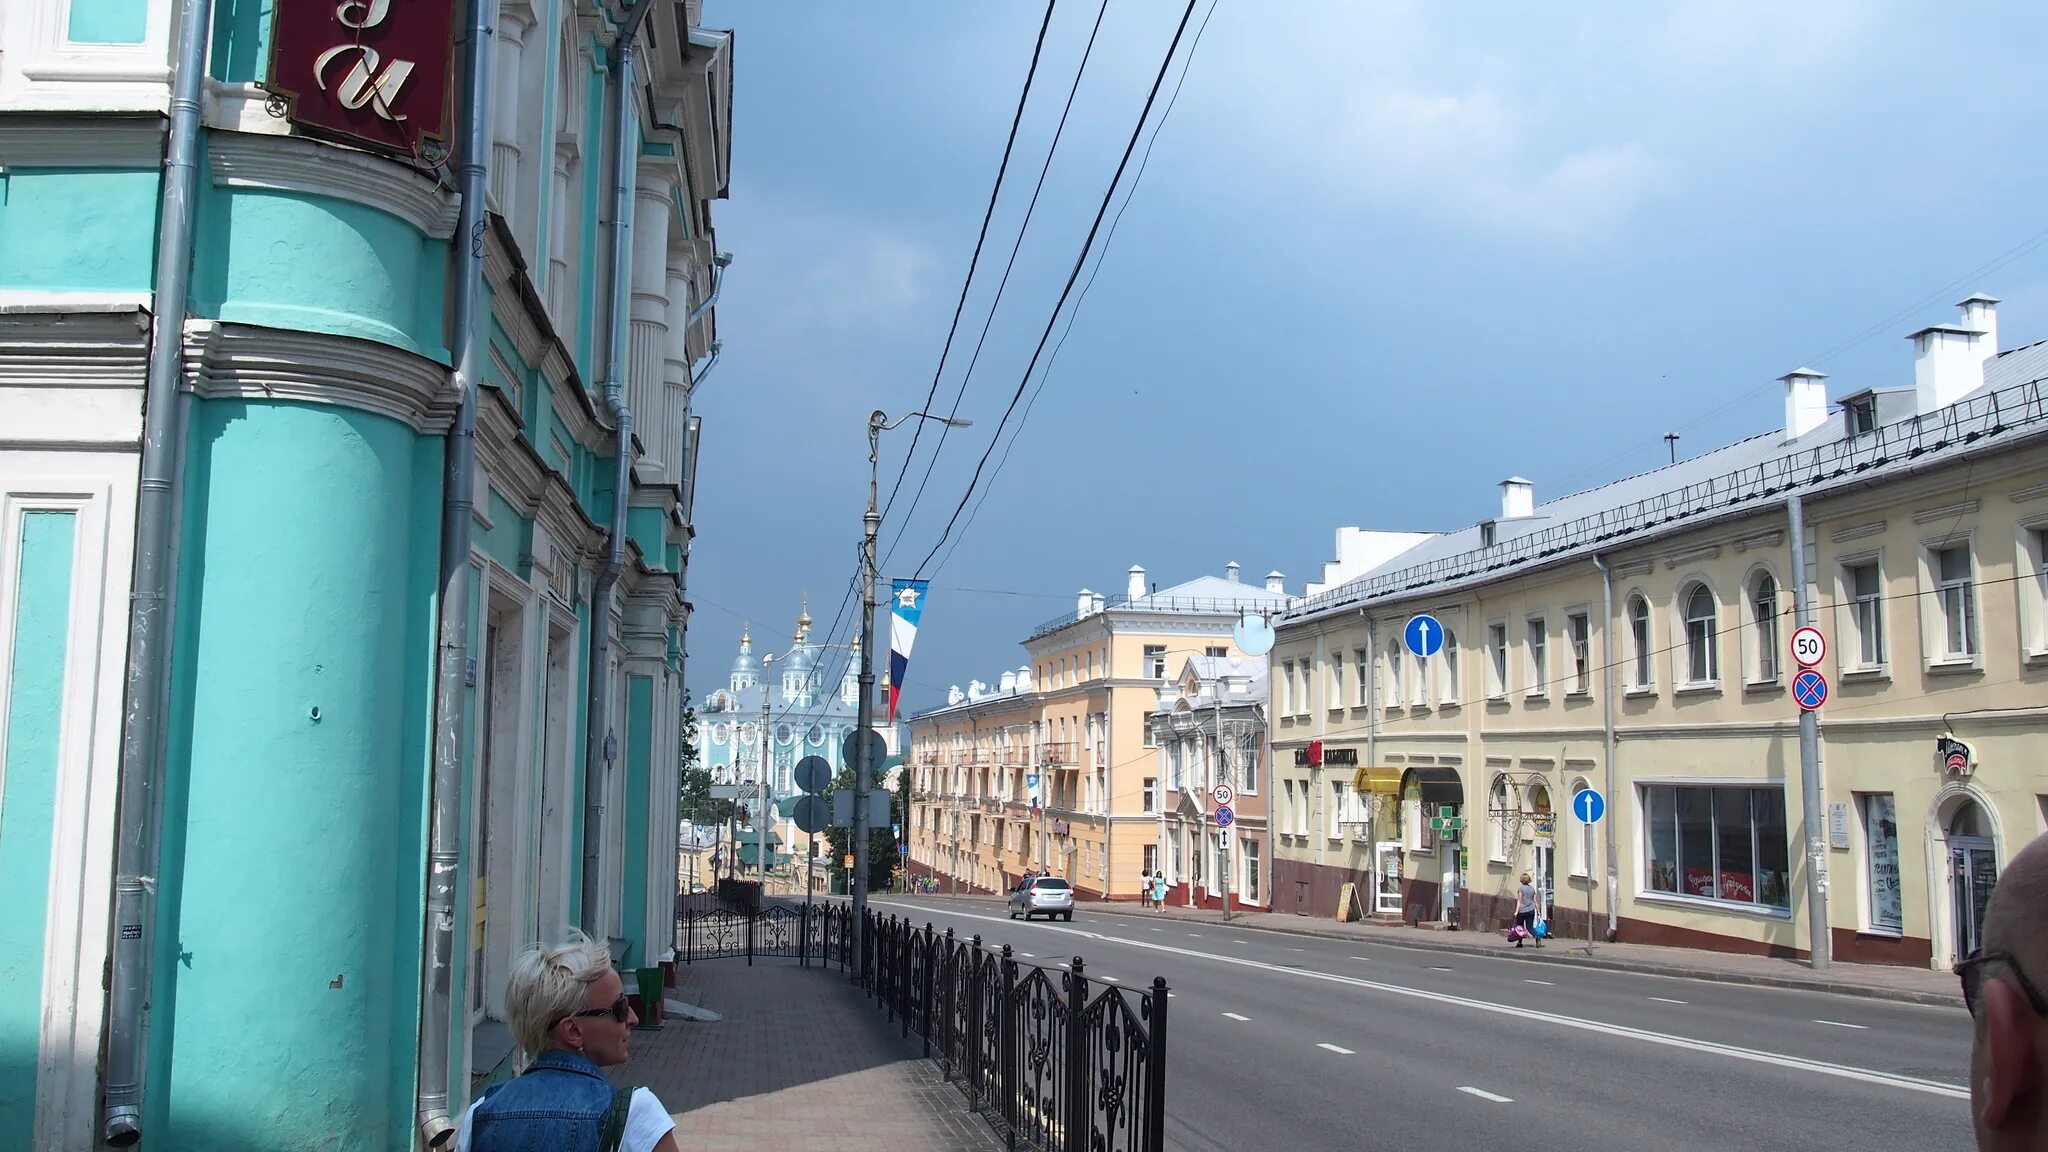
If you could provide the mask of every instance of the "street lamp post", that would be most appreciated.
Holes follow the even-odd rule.
[[[878,462],[880,434],[914,419],[930,420],[952,427],[968,427],[972,421],[937,416],[923,411],[909,413],[891,422],[883,411],[874,410],[868,420],[870,479],[862,551],[862,643],[859,676],[858,726],[853,827],[855,870],[850,886],[853,916],[863,933],[868,902],[868,860],[867,795],[872,786],[875,767],[868,733],[872,730],[875,687],[873,660],[877,577],[876,544],[882,517],[878,505]]]

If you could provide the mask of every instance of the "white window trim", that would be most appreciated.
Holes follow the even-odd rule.
[[[1553,836],[1554,852],[1562,849],[1569,857],[1566,863],[1566,875],[1571,878],[1584,879],[1588,877],[1589,871],[1586,864],[1588,835],[1596,826],[1587,825],[1573,818],[1570,811],[1571,799],[1579,791],[1592,786],[1594,766],[1583,762],[1567,764],[1570,777],[1562,810],[1553,802],[1556,823],[1570,830],[1566,837]]]
[[[2024,664],[2048,663],[2048,513],[2020,519],[2016,525],[2016,567],[2018,602],[2019,651]]]
[[[1721,644],[1724,629],[1723,620],[1725,605],[1714,584],[1703,575],[1695,573],[1683,577],[1678,583],[1672,606],[1672,633],[1675,643],[1670,647],[1672,680],[1675,695],[1706,693],[1721,690],[1723,674]],[[1713,604],[1713,615],[1706,639],[1707,647],[1708,676],[1702,680],[1692,677],[1692,646],[1690,604],[1694,591],[1703,588]]]
[[[1597,659],[1593,646],[1594,631],[1591,626],[1593,617],[1587,604],[1569,606],[1564,613],[1564,627],[1561,634],[1565,648],[1565,654],[1572,673],[1572,684],[1564,689],[1564,695],[1571,699],[1590,699],[1596,678]],[[1579,657],[1572,631],[1574,620],[1584,620],[1586,625],[1585,652],[1586,671],[1585,684],[1581,688],[1577,683],[1577,661]]]
[[[1369,708],[1374,704],[1373,695],[1375,677],[1373,673],[1373,654],[1369,648],[1360,647],[1352,650],[1354,666],[1358,671],[1357,682],[1353,691],[1354,707]]]
[[[1433,665],[1440,664],[1442,670],[1443,690],[1437,701],[1440,707],[1457,706],[1462,700],[1459,681],[1463,665],[1458,646],[1455,630],[1447,629],[1439,655]]]
[[[1785,683],[1786,662],[1791,658],[1788,646],[1790,637],[1785,625],[1790,617],[1784,612],[1786,584],[1768,564],[1756,564],[1745,574],[1741,586],[1739,648],[1743,655],[1743,677],[1745,686],[1752,689],[1773,688]],[[1771,675],[1764,676],[1759,657],[1763,646],[1755,611],[1757,584],[1766,577],[1771,581],[1773,589],[1773,634],[1770,646],[1773,657]]]
[[[1526,614],[1523,621],[1523,660],[1528,682],[1524,692],[1524,698],[1548,700],[1550,693],[1551,635],[1548,628],[1548,617],[1542,613]],[[1543,641],[1540,660],[1534,646],[1530,643],[1532,627],[1539,631]]]
[[[1961,529],[1956,532],[1922,538],[1917,553],[1917,572],[1922,593],[1919,597],[1923,668],[1930,673],[1981,671],[1984,663],[1983,613],[1983,587],[1974,529]],[[1947,619],[1944,613],[1941,594],[1943,585],[1937,565],[1940,552],[1961,548],[1969,565],[1968,591],[1972,603],[1966,641],[1969,650],[1961,655],[1947,650]]]
[[[1294,661],[1282,661],[1283,673],[1280,686],[1281,692],[1280,707],[1279,711],[1282,716],[1293,716]]]
[[[1383,654],[1386,672],[1386,698],[1384,704],[1387,713],[1399,712],[1405,705],[1407,689],[1405,671],[1406,662],[1401,640],[1397,638],[1389,642]]]
[[[1486,796],[1486,827],[1483,833],[1487,841],[1487,858],[1489,863],[1507,865],[1514,851],[1503,844],[1520,831],[1518,827],[1512,833],[1504,834],[1500,826],[1512,818],[1519,824],[1518,816],[1506,815],[1516,798],[1506,770],[1495,769],[1489,778]],[[1495,801],[1495,788],[1500,790],[1502,804],[1497,808]],[[1468,828],[1472,825],[1468,819]]]
[[[1504,616],[1487,619],[1482,650],[1485,660],[1485,698],[1489,701],[1506,701],[1511,693],[1507,675],[1511,668],[1512,641],[1508,633],[1508,619]],[[1501,639],[1497,650],[1495,643],[1496,634]]]
[[[1835,561],[1835,640],[1837,673],[1844,678],[1855,676],[1877,678],[1889,675],[1893,637],[1888,635],[1890,622],[1887,610],[1887,574],[1882,549],[1838,556]],[[1862,633],[1857,624],[1857,607],[1852,570],[1866,565],[1875,567],[1877,573],[1879,637],[1876,663],[1866,663],[1861,659]]]
[[[1328,679],[1326,685],[1326,711],[1341,712],[1345,709],[1344,678],[1345,657],[1344,650],[1340,648],[1333,652],[1328,665]]]

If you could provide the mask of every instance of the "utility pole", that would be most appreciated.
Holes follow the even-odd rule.
[[[767,815],[766,811],[768,794],[770,701],[769,690],[770,681],[769,668],[774,659],[773,654],[764,654],[762,662],[762,712],[760,750],[757,768],[755,820],[757,836],[757,868],[763,897],[767,891],[767,858],[765,852],[765,839],[767,827]]]
[[[1219,664],[1212,679],[1213,709],[1215,728],[1215,764],[1222,783],[1228,783],[1229,765],[1223,730],[1222,694],[1225,681]],[[1223,906],[1222,919],[1227,922],[1231,919],[1231,862],[1234,854],[1231,847],[1235,835],[1226,826],[1221,831],[1223,842],[1219,864]],[[1215,790],[1212,786],[1212,801]]]
[[[1799,741],[1803,802],[1803,824],[1806,831],[1809,929],[1810,933],[1810,966],[1817,971],[1830,966],[1831,943],[1827,905],[1826,863],[1828,850],[1822,834],[1822,793],[1818,770],[1818,739],[1816,712],[1802,708],[1799,720]],[[1806,569],[1803,499],[1795,493],[1787,498],[1788,532],[1791,550],[1790,568],[1795,598],[1795,622],[1800,628],[1812,625],[1813,613]]]

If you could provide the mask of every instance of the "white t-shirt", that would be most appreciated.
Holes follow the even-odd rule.
[[[674,1128],[674,1120],[648,1088],[641,1087],[634,1089],[619,1152],[652,1152],[658,1142]],[[482,1101],[478,1099],[464,1113],[455,1138],[454,1152],[469,1152],[471,1121],[474,1110]]]

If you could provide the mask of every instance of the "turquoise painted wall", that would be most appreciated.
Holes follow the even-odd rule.
[[[259,81],[267,76],[271,11],[275,0],[216,0],[213,43],[210,56],[211,75],[216,79],[236,83]]]
[[[220,187],[202,181],[191,309],[195,315],[237,322],[326,333],[375,341],[449,363],[444,343],[443,284],[448,254],[447,242],[429,239],[410,225],[387,213],[333,198],[250,188]]]
[[[476,533],[476,544],[501,565],[518,574],[522,581],[531,577],[532,521],[524,517],[493,488],[489,492],[486,513],[492,524],[488,531],[479,527]],[[482,652],[481,630],[473,633],[472,654]]]
[[[5,738],[0,760],[0,891],[7,894],[8,915],[0,916],[0,1148],[28,1148],[33,1130],[37,1080],[35,1060],[42,1015],[44,932],[55,816],[55,797],[68,642],[76,517],[72,511],[26,511],[15,550],[19,558],[16,571],[0,577],[15,585],[17,600],[9,667]]]
[[[66,39],[77,44],[142,44],[146,38],[148,9],[147,0],[70,0]]]
[[[147,1101],[154,1147],[409,1147],[421,898],[440,445],[387,418],[333,406],[217,399],[196,404],[189,436],[164,808],[165,833]]]
[[[627,538],[640,550],[645,564],[651,568],[662,568],[666,555],[665,538],[666,518],[659,508],[628,508]]]
[[[600,201],[599,197],[608,195],[609,181],[602,177],[609,170],[605,156],[610,149],[603,130],[606,118],[606,78],[609,71],[599,62],[607,58],[602,46],[594,46],[588,82],[584,136],[592,158],[581,166],[584,180],[581,203],[594,209],[581,213],[580,251],[585,257],[578,262],[577,325],[572,351],[580,377],[595,390],[597,358],[593,346],[597,318],[598,274],[601,261],[598,221],[600,215],[611,216],[610,200]]]
[[[157,219],[158,175],[154,169],[14,169],[0,176],[0,289],[147,293],[150,289]]]
[[[648,950],[645,927],[649,786],[651,764],[653,679],[645,676],[627,676],[626,759],[627,776],[624,793],[624,841],[622,859],[622,935],[635,943],[631,954],[634,967],[650,966],[656,958]]]

